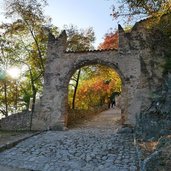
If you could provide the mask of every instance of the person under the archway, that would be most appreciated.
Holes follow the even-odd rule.
[[[112,107],[110,108],[115,108],[116,104],[116,102],[115,97],[119,95],[121,93],[117,92],[113,92],[110,97],[110,101],[111,105],[110,103],[109,108]]]
[[[112,92],[112,95],[110,97],[111,104],[111,108],[114,108],[115,106],[115,96]]]

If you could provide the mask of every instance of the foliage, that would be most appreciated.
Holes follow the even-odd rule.
[[[88,109],[103,105],[107,103],[108,102],[108,98],[114,91],[117,92],[121,92],[121,80],[118,74],[112,69],[108,67],[100,65],[90,65],[92,66],[88,66],[81,68],[82,72],[80,78],[80,82],[78,88],[76,99],[76,108],[79,109]],[[71,102],[73,92],[72,89],[69,89],[69,103],[71,106],[72,100]]]
[[[67,50],[70,51],[84,51],[88,50],[93,49],[93,45],[92,45],[95,40],[95,35],[93,30],[94,29],[90,27],[86,29],[79,29],[75,26],[72,25],[68,26],[65,25],[64,28],[66,30],[68,38],[67,43]]]
[[[167,13],[169,14],[162,15],[161,17],[157,17],[153,18],[147,20],[146,29],[147,27],[154,36],[153,47],[154,49],[158,47],[163,47],[163,51],[162,51],[164,55],[165,62],[164,69],[164,74],[171,72],[171,54],[169,46],[170,48],[171,46],[171,13]],[[155,37],[159,38],[155,40]],[[151,20],[149,23],[148,20]],[[158,41],[159,39],[160,37],[160,41]]]
[[[5,13],[7,17],[10,17],[15,15],[16,18],[20,17],[26,21],[30,22],[31,24],[38,21],[39,20],[44,18],[43,9],[47,4],[47,1],[45,0],[5,0],[4,3],[6,13]]]
[[[162,15],[167,13],[171,11],[171,1],[169,0],[120,0],[122,1],[117,1],[121,3],[120,4],[118,8],[115,7],[115,5],[113,5],[113,11],[111,15],[115,18],[121,17],[126,18],[127,18],[128,21],[134,18],[136,21],[138,17],[142,18],[150,16],[162,16]]]
[[[15,46],[15,42],[8,37],[4,34],[2,33],[1,37],[0,38],[0,77],[0,93],[0,113],[5,116],[8,116],[8,113],[13,111],[14,107],[16,110],[16,105],[15,107],[16,102],[16,98],[13,97],[17,97],[16,92],[17,91],[12,91],[10,90],[14,90],[13,81],[15,80],[11,80],[9,76],[7,75],[7,71],[11,65],[12,66],[14,64],[13,60],[14,61],[16,53]],[[10,103],[13,101],[14,101],[14,103]]]
[[[43,8],[46,3],[46,1],[43,3],[36,0],[31,1],[29,0],[14,0],[10,1],[6,0],[5,3],[6,12],[5,14],[7,18],[13,19],[11,23],[1,24],[0,28],[1,30],[1,45],[3,42],[3,46],[1,46],[1,51],[4,55],[1,55],[1,62],[4,58],[5,63],[1,64],[3,65],[5,71],[11,67],[16,65],[22,69],[21,77],[22,76],[21,82],[19,79],[16,81],[17,93],[15,101],[15,108],[19,108],[19,101],[21,101],[21,105],[26,105],[27,110],[28,108],[30,99],[32,96],[34,103],[35,101],[37,92],[41,90],[42,84],[43,79],[42,78],[44,71],[44,64],[45,60],[47,39],[47,35],[45,31],[44,26],[47,22],[47,21],[43,14]],[[6,100],[6,104],[11,105],[12,101],[10,103],[10,97],[9,99],[10,92],[16,92],[15,89],[8,88],[9,81],[13,81],[9,77],[6,87],[10,90],[6,91],[7,98]],[[31,110],[34,111],[34,105]],[[7,61],[9,61],[7,66]]]
[[[107,33],[104,38],[104,42],[99,45],[98,48],[99,49],[118,49],[118,32],[113,33],[111,32],[112,33]]]

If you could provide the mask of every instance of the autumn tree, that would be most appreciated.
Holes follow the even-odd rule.
[[[85,67],[89,69],[86,69],[86,70],[82,75],[81,81],[78,88],[77,98],[76,99],[77,109],[88,109],[96,107],[100,107],[107,103],[108,98],[112,93],[113,92],[121,92],[121,80],[118,74],[112,69],[106,66],[100,65],[91,65]],[[88,71],[88,74],[86,74],[86,71]],[[82,69],[84,70],[84,66]]]
[[[101,43],[98,47],[98,49],[118,49],[118,32],[113,33],[113,32],[109,33],[108,33],[105,35],[103,43]]]

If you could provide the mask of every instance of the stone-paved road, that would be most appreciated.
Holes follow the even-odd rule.
[[[109,109],[111,110],[103,112],[95,117],[92,121],[88,121],[76,128],[66,131],[50,131],[42,133],[36,136],[30,138],[20,143],[15,147],[11,149],[4,152],[0,153],[0,165],[13,167],[18,168],[22,168],[39,171],[138,171],[138,158],[136,153],[136,149],[133,143],[133,135],[130,133],[126,133],[121,134],[117,133],[119,114],[118,110]]]

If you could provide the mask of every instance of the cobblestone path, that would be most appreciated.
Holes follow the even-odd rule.
[[[88,121],[76,128],[71,129],[67,131],[50,131],[44,132],[36,136],[30,138],[20,143],[13,148],[4,152],[0,153],[0,165],[9,166],[17,168],[22,168],[39,171],[138,171],[138,158],[136,153],[136,149],[133,143],[133,135],[130,133],[117,133],[119,114],[118,110],[109,109],[111,110],[103,112],[92,120],[88,122]]]

